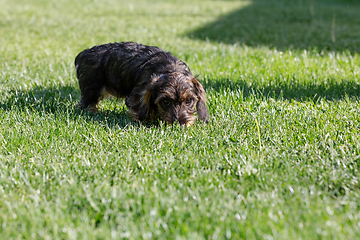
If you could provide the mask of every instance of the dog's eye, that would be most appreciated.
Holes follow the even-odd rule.
[[[171,105],[170,104],[170,101],[166,99],[164,101],[163,99],[163,104],[167,106]]]
[[[187,98],[185,102],[187,105],[191,104],[192,102],[192,98]]]

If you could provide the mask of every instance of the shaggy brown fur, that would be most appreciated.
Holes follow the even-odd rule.
[[[207,122],[209,118],[209,114],[206,104],[206,96],[203,87],[191,73],[187,65],[170,53],[164,51],[159,48],[131,42],[124,42],[120,43],[111,43],[92,47],[79,53],[75,60],[75,66],[81,92],[81,99],[78,105],[83,109],[88,109],[93,112],[97,111],[97,104],[108,94],[118,98],[125,98],[125,103],[133,117],[137,120],[142,121],[148,121],[158,119],[171,124],[177,121],[182,125],[190,125],[194,123],[195,119],[194,113],[196,112],[200,120]]]

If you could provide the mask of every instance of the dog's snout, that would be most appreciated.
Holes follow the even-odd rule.
[[[172,119],[172,121],[173,123],[177,121],[178,121],[178,114],[175,114]]]
[[[180,106],[181,105],[176,104],[175,106],[174,104],[172,118],[172,123],[179,122],[181,126],[181,124],[179,120]]]

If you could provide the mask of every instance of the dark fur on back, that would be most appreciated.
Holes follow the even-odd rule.
[[[82,97],[79,106],[84,109],[89,107],[91,111],[96,111],[96,107],[99,102],[105,95],[109,94],[118,98],[126,98],[125,103],[136,120],[149,120],[155,118],[159,118],[164,121],[172,123],[177,120],[182,124],[192,123],[194,120],[193,114],[195,105],[200,119],[204,121],[208,121],[209,115],[206,106],[206,99],[204,89],[191,73],[187,65],[170,53],[164,51],[157,47],[149,46],[131,42],[124,42],[120,43],[111,43],[97,46],[85,50],[78,54],[75,60],[76,71]],[[179,101],[186,101],[179,96],[185,93],[188,89],[187,102],[188,109],[183,111],[189,112],[188,116],[184,116],[182,121],[179,117],[180,109],[178,105]],[[170,99],[174,109],[168,109],[172,116],[166,116],[166,105]],[[194,106],[190,107],[189,100],[194,101]],[[161,99],[166,102],[165,106],[160,100]],[[163,100],[165,95],[167,100]]]

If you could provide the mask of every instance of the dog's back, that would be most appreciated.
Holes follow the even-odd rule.
[[[138,83],[145,84],[150,81],[149,76],[156,73],[157,75],[171,73],[175,71],[187,74],[191,74],[190,70],[186,64],[168,52],[164,51],[157,47],[144,45],[132,42],[124,42],[120,43],[111,43],[97,46],[80,52],[75,59],[75,64],[77,76],[79,80],[80,88],[84,87],[88,88],[101,90],[102,86],[106,86],[108,92],[116,92],[118,97],[126,97]],[[81,89],[82,93],[87,89]]]

